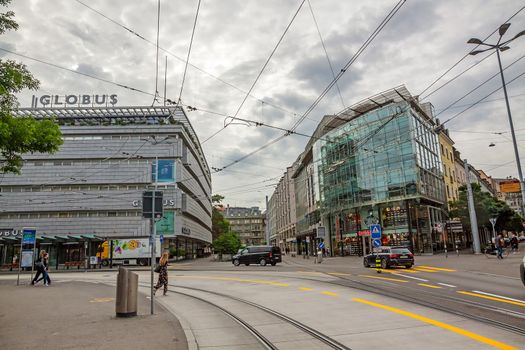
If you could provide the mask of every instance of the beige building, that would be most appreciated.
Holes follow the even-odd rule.
[[[445,186],[445,191],[447,202],[447,207],[450,208],[449,203],[458,200],[458,183],[456,173],[456,165],[454,155],[454,141],[450,138],[449,133],[447,129],[442,129],[439,134],[440,151],[442,160],[443,167],[443,171]]]
[[[224,211],[224,217],[230,222],[230,230],[239,234],[242,245],[265,245],[265,215],[261,213],[259,207],[244,208],[242,207],[229,207],[229,204]]]
[[[288,247],[291,250],[295,250],[296,220],[295,191],[294,182],[292,175],[292,167],[288,167],[282,178],[280,180],[275,190],[270,199],[269,210],[270,239],[272,244],[279,246],[283,250]]]

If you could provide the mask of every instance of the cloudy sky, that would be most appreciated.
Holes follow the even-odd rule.
[[[157,0],[14,0],[9,9],[15,12],[20,30],[2,35],[0,47],[26,57],[0,50],[0,58],[24,62],[41,82],[41,90],[35,94],[117,94],[120,106],[153,104],[152,96],[34,61],[30,57],[153,94],[155,90],[157,15]],[[367,97],[404,83],[413,95],[420,95],[433,104],[438,113],[498,71],[497,59],[494,54],[429,97],[425,96],[487,55],[469,56],[430,89],[430,84],[465,55],[473,47],[465,42],[472,37],[485,38],[523,7],[523,3],[516,0],[408,0],[392,20],[338,82],[341,96],[334,87],[296,130],[307,134],[312,132],[323,115],[337,112]],[[198,111],[188,112],[188,116],[202,142],[222,128],[225,121],[223,115],[234,115],[300,5],[302,0],[202,0],[195,32],[188,70],[181,98],[184,104],[196,107]],[[333,78],[312,14],[312,9],[329,57],[337,74],[394,6],[397,0],[310,0],[306,1],[237,116],[289,129],[329,84]],[[446,124],[463,157],[475,166],[496,177],[517,176],[517,171],[502,90]],[[213,176],[213,192],[223,194],[230,205],[264,207],[264,196],[272,193],[274,184],[303,150],[308,138],[292,135],[249,158]],[[163,94],[165,57],[168,57],[167,96],[174,101],[178,99],[198,1],[161,0],[160,35],[159,92]],[[221,168],[282,134],[279,130],[234,123],[202,144],[210,167]],[[508,85],[520,155],[525,159],[525,76]],[[525,35],[511,44],[512,49],[501,54],[504,66],[517,62],[505,71],[507,82],[524,73]],[[486,84],[438,116],[441,121],[447,120],[502,85],[497,76]],[[512,25],[506,35],[510,38],[525,28],[525,8],[511,20]],[[19,95],[22,106],[30,106],[32,92]],[[496,33],[489,40],[497,40]]]

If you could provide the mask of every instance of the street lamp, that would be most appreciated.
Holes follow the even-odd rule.
[[[502,52],[511,48],[506,45],[519,37],[525,35],[525,30],[520,32],[510,39],[502,42],[502,38],[510,26],[510,23],[504,23],[499,28],[499,38],[496,44],[491,44],[485,43],[479,39],[475,38],[469,39],[467,43],[488,46],[486,49],[471,51],[469,55],[474,55],[491,50],[496,50],[505,99],[511,131],[518,172],[520,184],[522,199],[521,211],[522,217],[525,217],[525,189],[519,154],[516,139],[512,118],[509,102],[500,55],[500,51]]]

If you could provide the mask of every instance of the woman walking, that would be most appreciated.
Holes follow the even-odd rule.
[[[158,281],[154,288],[154,294],[155,294],[157,290],[164,286],[163,295],[167,295],[168,285],[168,272],[167,270],[169,254],[170,253],[164,252],[159,262],[160,269]]]
[[[46,271],[44,261],[44,256],[47,254],[45,250],[41,250],[38,258],[35,263],[36,273],[32,281],[31,282],[32,285],[34,285],[44,278],[45,278],[46,274]],[[44,279],[44,282],[47,282],[47,279]],[[39,276],[42,275],[42,277]]]

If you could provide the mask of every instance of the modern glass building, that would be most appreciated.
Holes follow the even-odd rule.
[[[444,222],[443,207],[445,200],[444,185],[438,139],[429,106],[421,106],[403,85],[369,98],[349,108],[335,116],[325,116],[313,137],[317,138],[313,146],[313,162],[319,183],[319,198],[321,219],[328,228],[330,244],[335,251],[345,254],[362,254],[370,249],[369,224],[381,223],[383,245],[407,245],[416,252],[431,253],[442,248],[442,226]]]
[[[0,264],[9,263],[20,247],[18,234],[23,227],[33,227],[37,229],[38,247],[50,251],[51,265],[58,268],[68,264],[84,264],[88,257],[95,255],[97,247],[102,241],[129,238],[148,238],[151,229],[150,220],[142,218],[142,196],[144,191],[151,191],[156,181],[158,190],[163,192],[164,217],[156,223],[157,234],[164,237],[162,249],[190,258],[203,254],[211,242],[211,175],[197,136],[183,109],[179,107],[57,107],[20,109],[18,115],[31,115],[37,118],[55,117],[60,125],[64,142],[57,154],[24,154],[25,162],[20,175],[4,174],[0,182]],[[159,164],[157,172],[155,166],[157,158]]]

